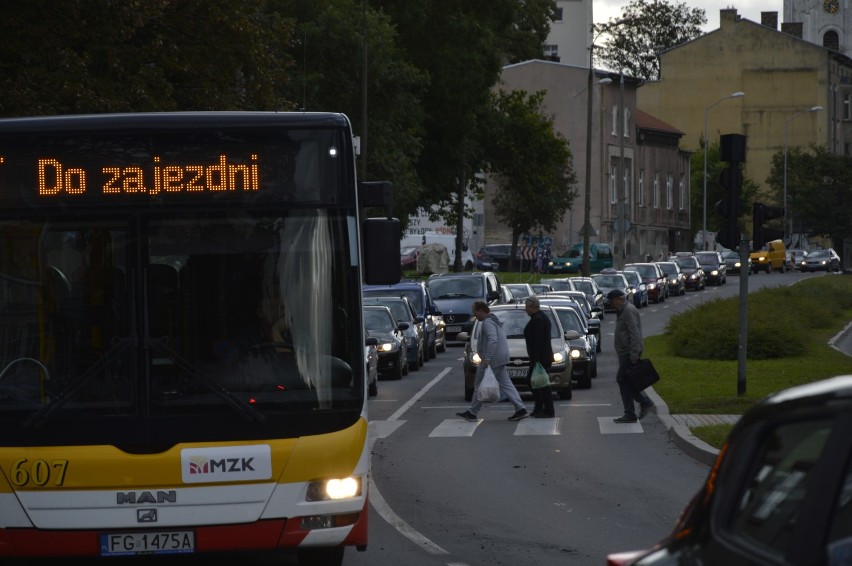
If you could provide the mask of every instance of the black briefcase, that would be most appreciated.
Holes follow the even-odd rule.
[[[638,363],[630,366],[625,370],[625,378],[633,387],[636,391],[640,391],[650,386],[659,381],[660,377],[657,371],[649,359],[640,359]]]

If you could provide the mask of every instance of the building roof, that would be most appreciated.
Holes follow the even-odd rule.
[[[681,131],[665,122],[637,108],[636,111],[635,121],[638,129],[650,130],[683,136],[685,132]]]

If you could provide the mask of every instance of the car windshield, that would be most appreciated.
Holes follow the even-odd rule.
[[[629,267],[629,269],[637,272],[645,279],[657,279],[657,273],[655,269],[651,266],[647,265],[637,265]],[[629,270],[626,267],[625,270]]]
[[[431,292],[434,299],[459,298],[479,298],[484,296],[483,286],[484,282],[478,278],[473,277],[467,278],[432,279],[428,284]]]
[[[664,273],[668,275],[674,275],[678,273],[678,267],[673,263],[659,263],[660,266]]]
[[[622,288],[626,286],[624,278],[622,276],[610,275],[600,275],[596,277],[597,284],[602,287],[613,288]]]
[[[506,284],[505,286],[508,288],[512,295],[516,299],[523,299],[530,296],[529,288],[525,285],[519,284]]]
[[[391,332],[393,329],[393,323],[387,312],[366,310],[364,316],[364,323],[366,330],[374,332]]]
[[[563,331],[575,330],[582,335],[586,332],[578,314],[574,309],[568,308],[560,308],[555,309],[563,328]]]
[[[637,272],[631,271],[625,271],[624,274],[629,283],[636,285],[642,283],[641,276]]]
[[[573,281],[573,285],[576,290],[581,291],[585,293],[590,294],[595,293],[591,283],[588,281]]]
[[[683,257],[675,260],[675,261],[682,269],[686,268],[687,269],[694,269],[699,266],[697,260],[693,257]]]
[[[493,310],[492,312],[503,324],[504,330],[508,339],[524,339],[524,329],[530,318],[525,310],[516,309],[510,310]],[[551,317],[551,338],[559,338],[559,329]]]
[[[573,290],[570,283],[566,281],[557,281],[551,280],[547,283],[556,291]]]
[[[413,319],[409,306],[404,302],[400,300],[392,298],[384,299],[380,297],[373,299],[375,304],[381,304],[388,307],[398,321],[411,322]]]
[[[701,254],[697,256],[698,260],[701,265],[714,265],[718,264],[718,259],[715,254],[712,255],[708,254]]]
[[[423,292],[418,289],[386,289],[382,290],[366,290],[363,292],[365,297],[378,297],[382,296],[397,297],[403,297],[407,298],[416,312],[421,313],[425,310]]]
[[[826,250],[816,250],[811,252],[810,252],[807,257],[809,258],[813,258],[817,259],[822,258],[828,258],[830,253]]]

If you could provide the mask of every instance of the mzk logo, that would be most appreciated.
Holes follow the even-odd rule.
[[[261,480],[270,479],[272,474],[271,451],[269,445],[254,445],[252,446],[240,446],[197,448],[188,448],[181,451],[181,460],[182,478],[184,483],[210,483],[215,482]]]

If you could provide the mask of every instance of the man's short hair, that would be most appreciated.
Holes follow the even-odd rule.
[[[482,311],[487,313],[490,312],[490,308],[487,302],[479,300],[473,303],[473,310],[474,312],[478,311]]]
[[[540,307],[540,301],[538,297],[532,296],[530,296],[525,299],[525,305],[535,307],[533,308],[539,309]]]

